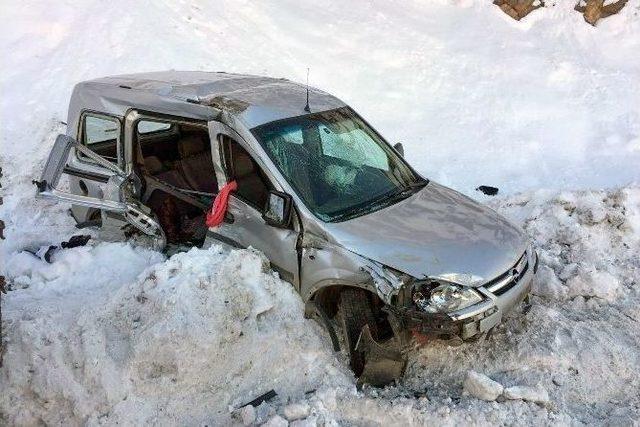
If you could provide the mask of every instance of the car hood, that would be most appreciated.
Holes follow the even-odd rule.
[[[339,223],[326,224],[337,242],[349,250],[385,265],[418,278],[438,276],[454,273],[478,276],[486,281],[503,273],[515,264],[526,248],[527,239],[519,228],[494,211],[453,190],[430,181],[427,186],[412,196],[398,203],[367,215]],[[481,282],[472,285],[480,286]]]

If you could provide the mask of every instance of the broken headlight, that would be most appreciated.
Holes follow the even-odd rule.
[[[429,281],[431,282],[420,283],[415,286],[413,291],[412,298],[416,306],[422,310],[429,313],[448,313],[468,307],[482,301],[481,295],[474,289],[460,286],[450,283],[445,282]]]

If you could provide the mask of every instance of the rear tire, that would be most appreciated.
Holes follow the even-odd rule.
[[[355,349],[362,330],[365,325],[369,326],[373,339],[377,338],[378,334],[377,326],[374,315],[372,304],[367,291],[356,288],[345,288],[340,295],[340,301],[338,309],[340,320],[342,334],[350,361],[350,366],[357,378],[362,374],[366,361],[363,353]]]

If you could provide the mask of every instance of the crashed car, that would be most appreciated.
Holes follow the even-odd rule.
[[[316,318],[327,330],[335,348],[344,351],[354,372],[364,382],[382,385],[400,376],[404,368],[404,348],[413,336],[445,339],[472,340],[490,331],[527,295],[537,269],[538,257],[521,230],[494,211],[457,192],[421,176],[405,161],[401,144],[391,145],[348,105],[330,94],[282,79],[223,73],[168,71],[101,78],[76,84],[70,101],[67,134],[57,137],[37,187],[38,196],[72,204],[70,211],[80,227],[100,227],[106,238],[135,239],[168,251],[221,244],[236,248],[252,247],[263,252],[274,269],[299,292],[306,305],[306,316]],[[229,196],[223,222],[208,228],[204,219],[216,195],[232,181],[237,187]]]

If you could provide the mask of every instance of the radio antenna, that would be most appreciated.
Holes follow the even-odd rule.
[[[309,99],[309,68],[307,68],[307,72],[306,91],[306,104],[303,111],[310,112]]]

